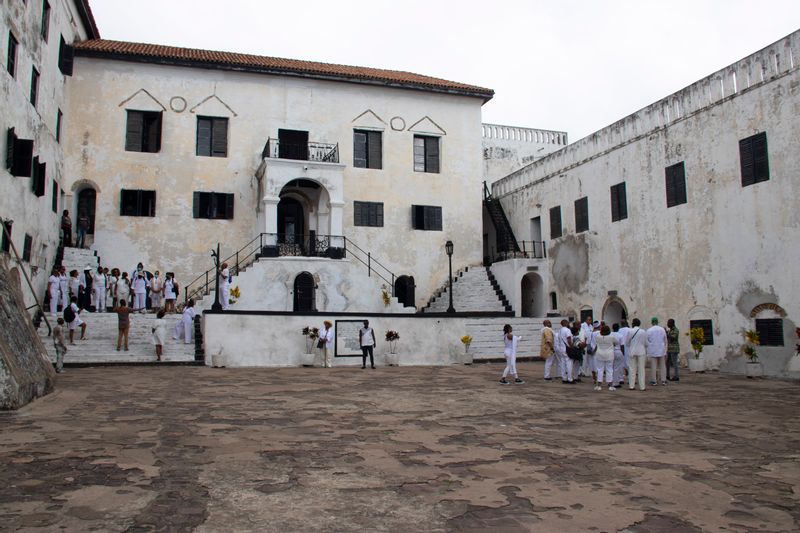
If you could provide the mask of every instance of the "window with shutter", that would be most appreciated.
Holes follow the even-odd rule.
[[[440,139],[436,137],[414,135],[414,170],[419,172],[436,173],[440,173]]]
[[[38,70],[34,67],[32,67],[31,79],[30,94],[30,103],[36,108],[38,97],[39,80],[40,76]]]
[[[60,143],[61,131],[61,127],[63,118],[63,114],[61,110],[59,108],[57,112],[56,133],[56,141]]]
[[[422,206],[412,205],[412,228],[415,229],[433,231],[442,231],[443,224],[442,221],[442,208],[439,206]]]
[[[354,225],[358,226],[383,227],[383,203],[373,202],[366,202],[354,201]]]
[[[687,203],[685,172],[684,161],[665,168],[666,199],[668,208]]]
[[[60,39],[58,65],[59,69],[63,75],[72,76],[73,72],[74,52],[74,48],[66,43],[62,35]]]
[[[160,151],[161,135],[161,121],[162,113],[158,112],[127,110],[126,136],[125,151],[156,153]]]
[[[18,42],[11,32],[10,30],[9,33],[7,55],[7,70],[11,77],[15,77],[16,69],[17,50]]]
[[[354,157],[353,166],[359,168],[367,168],[367,132],[356,130],[354,132],[354,141],[353,149]]]
[[[358,130],[354,130],[354,143],[353,147],[354,159],[353,166],[359,168],[382,169],[382,132],[378,131]]]
[[[33,160],[32,167],[32,192],[38,197],[44,196],[46,191],[46,163],[40,163],[37,155]]]
[[[701,320],[690,320],[689,325],[690,330],[692,329],[699,328],[703,330],[704,336],[704,340],[703,345],[714,345],[713,325],[711,320],[699,319]]]
[[[551,239],[558,238],[562,236],[562,231],[561,210],[559,205],[550,209],[549,213],[550,223],[550,235]]]
[[[588,197],[584,197],[574,201],[576,233],[588,231],[589,227],[588,208]]]
[[[610,187],[611,201],[612,223],[627,218],[626,185],[625,182],[623,182]]]
[[[0,250],[3,252],[10,253],[10,241],[12,234],[12,227],[13,221],[9,220],[6,220],[1,222],[4,229],[2,232],[2,241],[0,245]]]
[[[31,261],[32,245],[32,239],[33,239],[31,235],[25,234],[22,258],[23,261],[29,262]]]
[[[769,319],[755,319],[755,328],[759,335],[759,342],[760,346],[784,346],[783,319],[779,318],[773,318]]]
[[[765,131],[760,133],[739,141],[740,154],[741,182],[743,187],[769,180],[769,168],[767,144],[767,139]]]
[[[200,156],[219,157],[227,157],[228,135],[228,118],[212,117],[198,117],[197,122],[197,134],[196,155]]]
[[[130,190],[122,189],[120,195],[120,216],[130,216],[155,217],[155,191],[149,190]]]
[[[53,212],[56,213],[58,212],[58,193],[59,187],[57,182],[53,179],[52,186],[52,200],[51,198],[52,203],[51,207]]]
[[[42,14],[41,29],[41,35],[42,39],[46,42],[48,38],[49,32],[50,13],[51,9],[48,0],[43,0]]]
[[[21,139],[16,136],[14,128],[7,129],[7,146],[6,163],[10,173],[14,176],[21,177],[32,177],[33,147],[34,141],[29,139]]]
[[[193,218],[219,219],[234,219],[234,194],[210,192],[193,192]]]

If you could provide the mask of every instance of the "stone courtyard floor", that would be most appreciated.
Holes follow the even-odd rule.
[[[685,376],[681,383],[639,391],[594,392],[590,383],[571,386],[541,381],[542,363],[522,363],[519,370],[529,381],[525,385],[501,386],[496,382],[502,365],[360,369],[216,369],[196,367],[71,368],[58,378],[57,391],[17,412],[0,412],[0,530],[7,531],[324,531],[392,532],[415,531],[621,531],[643,532],[740,531],[800,531],[800,383],[708,374]]]

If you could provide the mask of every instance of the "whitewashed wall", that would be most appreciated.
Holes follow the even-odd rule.
[[[2,62],[0,73],[0,144],[3,156],[0,171],[0,217],[13,220],[12,240],[21,257],[26,234],[33,236],[31,264],[22,264],[27,271],[34,267],[33,282],[39,296],[43,296],[49,272],[53,265],[59,237],[59,224],[63,197],[60,193],[56,214],[52,210],[53,179],[59,184],[59,191],[65,188],[63,139],[64,127],[72,118],[66,108],[65,88],[69,78],[61,74],[58,65],[60,36],[68,43],[86,38],[87,33],[80,24],[74,2],[51,2],[48,37],[46,41],[41,37],[42,2],[2,1],[0,12],[0,55]],[[5,164],[6,131],[13,127],[18,138],[34,140],[34,153],[46,166],[45,196],[37,197],[32,193],[32,178],[11,176]],[[17,49],[16,76],[12,78],[6,68],[10,29],[19,42]],[[32,66],[40,72],[37,104],[35,108],[30,102]],[[64,113],[62,128],[62,145],[56,141],[56,125],[59,108]],[[27,306],[33,304],[33,297],[27,286],[22,289]]]
[[[455,241],[454,269],[481,262],[480,98],[475,98],[308,79],[157,65],[78,57],[75,65],[76,77],[70,88],[70,113],[74,116],[67,126],[67,182],[76,189],[90,183],[98,188],[97,227],[94,245],[109,266],[133,266],[139,260],[154,269],[175,271],[179,279],[190,279],[209,267],[207,249],[219,240],[227,256],[265,227],[254,174],[260,165],[261,150],[269,137],[277,138],[278,128],[308,130],[310,141],[339,144],[340,159],[344,166],[343,233],[398,275],[415,275],[417,303],[422,305],[447,276],[447,260],[443,246],[448,239]],[[155,154],[124,151],[126,109],[159,109],[164,108],[161,152]],[[227,158],[195,157],[196,115],[229,116],[229,154]],[[353,168],[353,128],[370,128],[383,130],[383,170]],[[235,220],[192,219],[192,194],[194,190],[235,193]],[[441,135],[441,174],[413,172],[413,133]],[[119,217],[119,195],[122,188],[157,190],[156,217]],[[384,202],[384,228],[353,227],[353,200]],[[442,206],[444,231],[411,230],[411,204]],[[305,177],[299,167],[297,178]]]
[[[800,136],[800,75],[795,61],[800,57],[800,31],[770,46],[496,183],[493,191],[500,196],[515,232],[527,228],[532,217],[541,216],[544,239],[548,239],[549,286],[557,293],[562,314],[577,316],[581,308],[592,308],[599,318],[615,292],[627,308],[628,316],[674,318],[685,333],[690,319],[713,319],[716,343],[704,351],[712,366],[734,371],[743,371],[742,330],[755,327],[750,312],[761,303],[776,303],[788,313],[784,321],[784,348],[759,348],[762,363],[769,374],[799,376],[787,369],[796,341],[794,328],[800,314],[800,290],[795,273],[800,257],[800,223],[796,199],[800,193],[800,161],[797,155],[797,140]],[[742,188],[738,140],[763,131],[768,137],[770,180]],[[665,167],[684,160],[688,203],[670,208],[666,206]],[[628,219],[612,223],[609,187],[626,182]],[[574,200],[589,197],[589,231],[575,234]],[[549,208],[561,205],[564,236],[550,241]],[[689,341],[683,337],[682,350],[689,351]]]
[[[489,185],[497,180],[510,174],[539,159],[568,145],[568,137],[566,132],[484,123],[481,125],[483,156],[483,176]]]

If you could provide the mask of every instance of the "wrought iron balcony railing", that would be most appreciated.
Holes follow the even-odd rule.
[[[262,152],[262,158],[274,158],[316,162],[339,163],[339,156],[338,143],[334,144],[314,142],[302,143],[294,143],[282,142],[278,139],[273,138],[269,138]]]

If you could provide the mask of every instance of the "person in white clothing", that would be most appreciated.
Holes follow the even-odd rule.
[[[586,351],[584,359],[584,367],[586,370],[584,374],[590,372],[595,384],[599,384],[597,377],[597,372],[594,357],[597,347],[597,339],[600,335],[601,321],[594,321],[592,324],[593,330],[585,336],[586,347]]]
[[[662,385],[667,385],[666,374],[666,362],[667,340],[666,330],[660,325],[657,317],[652,317],[651,322],[651,326],[647,331],[647,345],[646,349],[650,364],[651,379],[650,384],[656,386],[660,375]],[[658,374],[655,372],[658,365]]]
[[[518,344],[521,339],[521,336],[517,336],[512,333],[513,330],[511,324],[506,324],[503,329],[504,337],[504,355],[506,359],[506,365],[499,383],[506,385],[511,383],[506,379],[509,374],[514,375],[514,382],[517,384],[521,384],[525,382],[519,378],[516,367],[516,353]]]
[[[57,317],[57,311],[60,295],[60,287],[59,272],[57,267],[53,267],[51,274],[48,279],[48,284],[47,288],[50,299],[49,304],[50,312],[53,317]]]
[[[219,297],[223,310],[229,310],[230,286],[230,273],[226,263],[223,263],[219,278],[219,289],[220,295]]]
[[[362,369],[366,369],[366,362],[367,356],[369,356],[372,369],[375,369],[374,358],[374,349],[376,346],[376,341],[374,329],[369,326],[369,320],[363,320],[363,327],[359,331],[359,342],[362,352]]]
[[[320,331],[319,337],[319,341],[322,345],[323,363],[323,367],[332,367],[332,363],[330,357],[330,351],[333,347],[334,338],[333,325],[330,321],[326,320],[323,323],[323,327]]]
[[[620,323],[619,334],[621,346],[620,347],[623,357],[623,373],[627,371],[629,364],[629,356],[628,351],[626,347],[627,336],[630,329],[627,319],[623,319]],[[624,377],[619,381],[620,387],[624,386],[625,381]]]
[[[105,312],[107,279],[102,268],[99,264],[97,269],[93,276],[92,290],[94,294],[95,310],[99,313]]]
[[[150,289],[151,309],[157,310],[161,308],[164,294],[164,282],[160,276],[160,272],[156,270],[150,282]]]
[[[613,373],[613,384],[621,386],[624,384],[625,373],[624,375],[625,363],[624,356],[622,350],[624,338],[620,330],[619,324],[614,323],[612,327],[612,331],[611,335],[617,339],[617,343],[614,347]]]
[[[193,299],[189,299],[185,306],[181,320],[177,323],[172,337],[177,340],[183,337],[184,341],[184,344],[192,344],[192,337],[194,329],[194,319],[196,312],[194,308],[195,302]]]
[[[572,345],[572,334],[570,330],[568,321],[565,319],[561,321],[561,328],[559,329],[555,345],[555,353],[558,358],[559,368],[561,375],[562,383],[574,383],[572,369],[573,365],[571,360],[567,357],[567,348]]]
[[[578,337],[580,342],[584,344],[586,348],[582,362],[580,365],[580,369],[576,369],[576,378],[583,376],[588,376],[589,372],[594,372],[592,357],[593,352],[590,354],[589,345],[592,334],[595,329],[599,329],[599,322],[597,322],[597,328],[595,328],[593,320],[591,316],[587,316],[584,322],[580,323],[580,329]]]
[[[645,384],[646,334],[640,327],[641,323],[638,318],[634,318],[632,322],[633,327],[629,330],[625,344],[627,353],[629,351],[629,389],[634,390],[637,376],[640,390],[645,390]]]
[[[613,367],[615,352],[619,346],[619,341],[616,336],[611,333],[611,329],[606,325],[603,325],[598,333],[596,340],[595,362],[596,374],[596,383],[594,390],[598,391],[602,390],[602,384],[604,379],[610,391],[616,390],[613,379]]]
[[[165,311],[168,313],[172,313],[176,312],[176,301],[179,288],[177,283],[174,279],[174,274],[171,272],[167,272],[163,288]]]
[[[544,320],[541,332],[540,351],[540,357],[545,358],[544,376],[544,380],[549,381],[551,380],[551,371],[554,360],[558,365],[555,351],[556,335],[552,328],[552,323],[548,320]]]
[[[161,362],[163,353],[163,347],[166,342],[166,321],[164,318],[165,312],[162,308],[157,313],[157,317],[152,326],[152,336],[156,351],[157,361]]]
[[[70,272],[70,276],[68,282],[68,299],[71,303],[73,297],[78,298],[80,294],[81,288],[81,282],[78,270],[74,269]]]
[[[62,310],[70,304],[70,300],[68,291],[68,287],[69,279],[67,275],[66,268],[62,265],[59,270],[59,279],[60,301],[61,308]]]
[[[134,303],[133,307],[137,309],[141,309],[140,313],[146,313],[146,294],[150,284],[149,283],[144,272],[139,272],[133,280],[131,285],[134,295]]]

